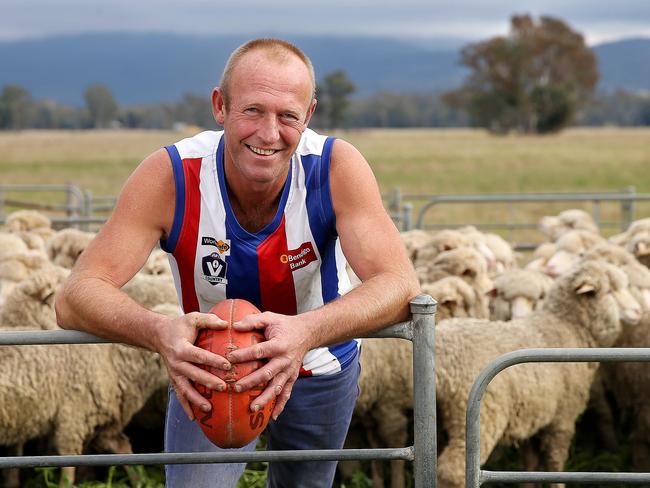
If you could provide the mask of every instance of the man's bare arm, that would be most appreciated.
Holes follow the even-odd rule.
[[[172,383],[186,412],[192,417],[189,402],[209,408],[209,404],[189,383],[188,378],[215,389],[225,389],[224,382],[194,364],[207,364],[219,368],[229,368],[229,364],[225,359],[193,345],[199,329],[203,327],[223,327],[225,323],[212,314],[194,313],[173,319],[147,310],[119,290],[143,265],[155,244],[172,226],[175,203],[175,189],[171,162],[165,150],[161,149],[144,160],[125,184],[112,215],[80,258],[56,298],[57,319],[61,327],[82,330],[114,340],[140,346],[160,353],[167,365]]]

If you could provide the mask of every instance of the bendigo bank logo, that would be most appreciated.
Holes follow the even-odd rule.
[[[281,263],[288,265],[290,270],[293,271],[305,267],[310,263],[317,260],[312,243],[310,242],[302,243],[299,248],[287,251],[287,253],[280,256]]]

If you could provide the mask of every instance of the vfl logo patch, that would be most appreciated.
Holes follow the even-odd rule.
[[[281,263],[288,264],[291,272],[306,266],[310,263],[317,260],[312,243],[310,242],[305,242],[296,249],[290,250],[285,254],[281,254],[280,259]]]
[[[202,261],[203,278],[211,284],[214,285],[227,283],[226,275],[227,267],[227,263],[218,252],[212,252],[209,256],[205,256]]]
[[[227,284],[226,272],[227,270],[227,264],[224,257],[229,256],[231,247],[228,239],[223,240],[221,239],[218,240],[213,237],[204,237],[201,238],[201,246],[211,246],[216,247],[216,251],[212,251],[208,249],[202,252],[210,254],[203,257],[201,263],[203,274],[202,278],[209,282],[213,286],[220,284]]]

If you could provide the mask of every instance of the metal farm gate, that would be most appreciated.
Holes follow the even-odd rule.
[[[435,487],[436,453],[434,334],[436,302],[428,295],[420,295],[410,302],[412,320],[388,327],[372,335],[372,337],[394,337],[413,341],[414,399],[414,445],[402,448],[278,451],[207,453],[154,453],[124,455],[120,454],[0,457],[0,468],[88,466],[170,464],[235,463],[261,461],[343,460],[399,459],[414,462],[414,488]],[[66,330],[33,331],[0,331],[0,346],[17,345],[87,344],[106,343],[110,341],[82,332]]]

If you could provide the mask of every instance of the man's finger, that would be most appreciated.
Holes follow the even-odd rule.
[[[194,345],[187,346],[187,348],[179,358],[191,363],[203,365],[226,371],[230,370],[232,367],[231,363],[224,357],[212,352]]]
[[[179,364],[176,369],[176,372],[191,381],[203,385],[208,388],[218,391],[223,391],[227,388],[225,382],[220,378],[214,374],[204,369],[187,362]]]
[[[282,391],[276,399],[276,403],[272,412],[271,416],[274,421],[277,419],[284,409],[284,408],[290,397],[294,381],[288,381],[285,385]]]
[[[269,402],[273,400],[280,395],[288,378],[287,373],[279,373],[261,394],[252,401],[250,407],[253,412],[261,409]]]
[[[177,398],[183,409],[188,416],[190,420],[194,420],[195,417],[191,407],[191,403],[195,405],[203,411],[209,411],[211,407],[210,403],[192,387],[187,378],[177,377],[174,388]]]
[[[226,355],[226,359],[232,363],[238,363],[262,359],[265,358],[271,358],[276,355],[278,351],[276,349],[274,339],[269,341],[264,341],[254,345],[234,350]]]
[[[212,329],[223,329],[228,328],[229,322],[220,318],[217,315],[209,313],[191,312],[193,313],[187,314],[187,320],[197,329],[209,328]]]
[[[249,315],[236,322],[233,322],[233,330],[246,331],[258,329],[263,329],[267,327],[273,320],[274,314],[267,312],[262,313]]]

